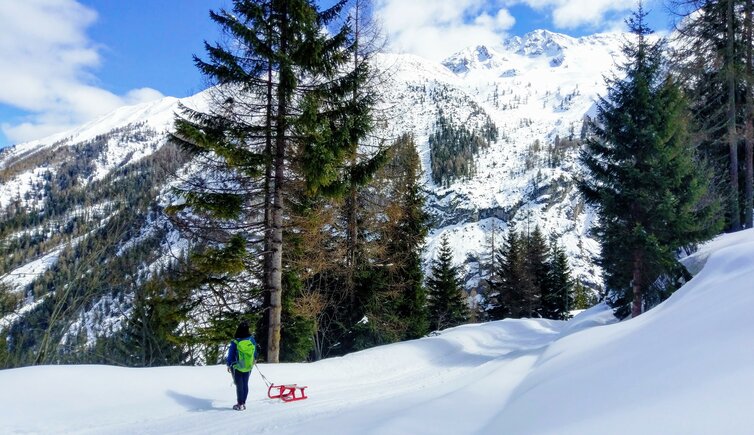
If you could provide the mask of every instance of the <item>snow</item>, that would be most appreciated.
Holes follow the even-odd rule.
[[[49,297],[55,293],[49,293],[37,299],[27,303],[14,312],[5,316],[0,318],[0,330],[6,329],[15,323],[19,319],[23,316],[31,312],[45,301]]]
[[[575,275],[588,286],[598,289],[602,284],[599,271],[591,259],[599,254],[599,247],[589,232],[594,219],[593,211],[582,203],[573,181],[580,169],[577,146],[563,150],[562,162],[555,169],[546,166],[547,149],[557,138],[579,137],[585,115],[594,111],[594,100],[605,93],[604,76],[613,71],[621,56],[620,47],[625,35],[618,33],[607,33],[575,38],[543,30],[536,30],[525,35],[504,40],[499,46],[472,46],[453,55],[440,64],[409,55],[382,55],[377,58],[381,69],[389,71],[393,81],[388,85],[384,100],[393,103],[387,110],[388,130],[394,137],[406,131],[413,132],[422,164],[425,184],[429,193],[428,208],[437,219],[437,226],[428,238],[423,260],[426,266],[434,255],[441,235],[450,235],[456,264],[464,264],[467,275],[466,286],[473,286],[478,277],[472,276],[478,265],[466,259],[485,255],[483,241],[492,227],[508,228],[513,221],[519,230],[539,225],[546,235],[554,233],[560,236]],[[489,116],[499,130],[499,140],[480,152],[475,161],[475,173],[471,178],[455,180],[447,187],[435,185],[432,180],[428,138],[434,131],[440,111],[455,123],[472,129]],[[532,158],[539,163],[527,168],[523,162]],[[540,143],[540,151],[530,151],[536,140]]]
[[[61,253],[68,244],[64,244],[53,250],[45,255],[18,268],[0,277],[0,282],[7,285],[14,291],[20,291],[30,284],[39,276],[56,264]]]
[[[32,209],[39,209],[43,203],[34,197],[27,199],[25,195],[37,193],[34,191],[45,184],[43,175],[48,171],[55,172],[48,167],[38,167],[15,176],[13,179],[6,182],[0,182],[0,209],[4,209],[15,200],[19,200],[22,206]]]
[[[666,434],[751,433],[754,417],[750,410],[754,395],[754,330],[751,326],[751,308],[754,304],[751,282],[754,278],[754,229],[724,236],[704,246],[688,259],[706,258],[703,269],[668,300],[638,318],[617,323],[606,306],[598,305],[567,322],[538,319],[507,320],[453,328],[430,337],[379,347],[341,357],[308,364],[260,364],[258,368],[271,382],[307,385],[308,400],[287,404],[266,398],[266,387],[258,373],[253,373],[247,412],[231,411],[235,392],[224,366],[144,368],[135,369],[104,366],[40,366],[0,371],[0,433],[165,433],[450,434]]]
[[[108,114],[104,115],[77,128],[40,139],[16,145],[4,151],[3,158],[11,158],[29,152],[34,152],[52,146],[58,146],[62,144],[71,144],[90,140],[101,134],[128,124],[147,121],[151,127],[157,130],[165,130],[172,124],[174,113],[180,100],[174,97],[166,97],[158,100],[119,108]]]
[[[474,46],[458,53],[441,63],[406,54],[381,54],[374,58],[386,81],[381,87],[385,92],[381,113],[386,116],[372,141],[388,143],[403,133],[412,132],[415,137],[429,196],[428,209],[439,219],[437,228],[430,234],[424,254],[425,267],[434,255],[439,236],[449,234],[452,238],[455,261],[465,267],[468,285],[473,285],[479,276],[472,276],[479,265],[467,259],[485,256],[483,241],[493,227],[505,229],[514,221],[519,229],[540,225],[544,233],[559,235],[569,257],[574,274],[591,288],[599,288],[601,281],[591,259],[600,252],[589,232],[594,218],[592,211],[581,202],[573,184],[574,175],[578,172],[577,149],[567,150],[559,167],[549,168],[543,164],[547,149],[557,136],[567,137],[572,128],[578,136],[584,114],[594,109],[594,97],[604,92],[603,76],[614,68],[619,46],[623,36],[619,34],[601,34],[576,38],[539,29],[521,37],[512,37],[497,46]],[[58,163],[14,173],[13,162],[42,150],[71,146],[115,131],[93,162],[93,172],[83,184],[102,179],[120,167],[146,157],[163,145],[180,103],[204,111],[213,97],[211,89],[183,99],[169,97],[135,106],[124,107],[78,128],[40,140],[14,146],[0,154],[0,169],[9,165],[14,177],[0,184],[0,210],[16,197],[22,198],[22,207],[41,210],[46,200],[41,177],[45,170],[56,171]],[[480,125],[489,117],[499,129],[500,138],[476,157],[476,174],[469,179],[456,180],[446,188],[432,183],[428,138],[434,132],[440,111],[456,123],[472,129]],[[147,223],[134,240],[120,247],[120,254],[156,231],[160,221],[156,219]],[[543,146],[535,155],[540,164],[528,169],[523,164],[535,139]],[[127,125],[136,126],[135,134],[116,132]],[[23,199],[28,192],[31,200]]]

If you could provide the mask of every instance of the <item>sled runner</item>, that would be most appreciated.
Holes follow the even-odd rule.
[[[268,389],[268,397],[272,399],[279,398],[285,402],[289,402],[303,400],[308,398],[305,393],[306,386],[299,386],[295,384],[283,385],[279,385],[271,384]]]

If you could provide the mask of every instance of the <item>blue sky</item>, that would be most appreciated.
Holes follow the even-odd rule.
[[[5,61],[0,64],[0,147],[45,136],[81,124],[122,105],[148,101],[167,95],[181,97],[194,94],[206,86],[193,65],[192,54],[203,54],[203,40],[214,41],[220,37],[218,29],[208,18],[208,10],[231,6],[231,0],[0,0],[0,28],[4,28],[0,48],[0,55]],[[508,35],[520,35],[535,29],[544,28],[576,36],[620,28],[623,20],[632,4],[624,0],[374,0],[377,14],[383,21],[383,28],[390,38],[392,50],[413,53],[439,60],[469,45],[481,43],[493,44]],[[659,0],[650,1],[647,7],[652,10],[649,23],[658,31],[670,28],[670,20]]]

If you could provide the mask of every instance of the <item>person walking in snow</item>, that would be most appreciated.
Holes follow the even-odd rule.
[[[234,383],[236,387],[237,403],[233,407],[234,410],[246,410],[245,405],[249,390],[248,386],[250,375],[253,365],[258,353],[258,346],[251,334],[247,322],[242,321],[238,326],[235,332],[233,340],[231,340],[226,361],[227,361],[227,370],[233,375]]]

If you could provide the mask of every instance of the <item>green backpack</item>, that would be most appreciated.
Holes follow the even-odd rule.
[[[233,365],[234,369],[240,372],[250,372],[254,363],[255,346],[249,339],[239,340],[235,339],[232,341],[236,344],[237,354],[237,361]]]

